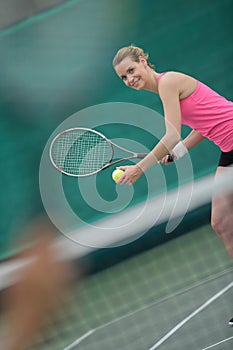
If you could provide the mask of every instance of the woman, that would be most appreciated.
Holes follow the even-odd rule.
[[[222,151],[216,173],[217,176],[227,171],[233,171],[233,102],[227,100],[202,83],[198,81],[194,78],[185,74],[171,71],[163,73],[157,73],[153,66],[148,60],[148,55],[140,48],[133,46],[120,48],[113,60],[113,66],[117,74],[127,86],[137,90],[147,90],[155,93],[159,95],[163,105],[166,129],[166,133],[158,143],[146,157],[135,165],[127,166],[119,166],[125,172],[120,178],[117,183],[122,184],[133,184],[146,170],[157,162],[168,164],[170,160],[168,155],[170,152],[175,160],[181,157],[190,149],[206,138],[214,142]],[[233,194],[218,197],[214,197],[212,201],[212,216],[211,223],[213,228],[222,239],[226,248],[233,259]],[[187,124],[192,130],[188,136],[181,142],[181,124]]]

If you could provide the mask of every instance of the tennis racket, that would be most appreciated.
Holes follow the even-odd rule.
[[[72,128],[61,132],[55,137],[51,143],[49,152],[50,154],[50,159],[54,167],[60,172],[69,176],[82,177],[93,175],[113,165],[126,160],[135,159],[143,159],[148,153],[136,153],[128,150],[114,143],[98,131],[86,128]],[[123,158],[114,160],[114,149],[118,148],[128,154]]]

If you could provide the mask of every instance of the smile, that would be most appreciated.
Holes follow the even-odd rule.
[[[138,78],[138,79],[134,81],[131,85],[132,87],[136,87],[138,84],[139,82],[140,84],[140,78]]]

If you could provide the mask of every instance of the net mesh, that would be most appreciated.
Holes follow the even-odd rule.
[[[51,151],[51,157],[55,165],[65,173],[69,175],[78,176],[90,174],[96,172],[108,163],[112,157],[112,145],[104,139],[101,135],[93,131],[78,129],[71,129],[59,135],[52,144]]]
[[[121,257],[116,265],[116,256],[119,252],[118,248],[112,251],[107,257],[109,267],[89,275],[79,282],[73,284],[67,291],[56,316],[49,320],[45,332],[38,335],[30,350],[69,350],[74,349],[88,350],[97,349],[147,350],[160,349],[164,350],[181,349],[201,350],[212,348],[230,350],[233,344],[232,329],[226,323],[232,317],[233,277],[233,270],[232,261],[222,242],[209,225],[209,206],[206,214],[206,224],[194,230],[189,215],[193,214],[198,222],[205,205],[210,203],[213,192],[218,196],[224,193],[229,195],[233,193],[232,172],[226,177],[221,178],[219,182],[213,185],[213,177],[204,179],[195,183],[189,209],[186,214],[188,218],[185,230],[184,223],[177,229],[186,233],[181,235],[162,233],[171,238],[164,244],[158,245],[127,258]],[[62,248],[63,254],[62,259],[69,259],[74,261],[77,256],[84,258],[88,256],[90,251],[62,238],[54,243]],[[91,264],[95,265],[97,261],[103,260],[103,251],[96,250],[97,256],[87,260]],[[171,206],[162,217],[160,224],[168,219],[173,211]],[[168,193],[168,203],[174,203],[174,193]],[[178,191],[183,199],[186,191],[185,186]],[[159,203],[159,197],[150,203],[152,207]],[[135,246],[130,244],[126,250],[133,250]],[[6,274],[1,276],[1,282],[5,281]],[[106,239],[105,246],[112,244]],[[177,210],[176,215],[182,214]],[[138,227],[133,228],[137,233]],[[209,320],[218,320],[213,322]]]

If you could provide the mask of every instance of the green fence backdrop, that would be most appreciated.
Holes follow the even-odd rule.
[[[124,87],[113,71],[111,62],[116,51],[119,47],[133,43],[144,48],[159,72],[167,70],[176,70],[193,75],[229,99],[233,97],[233,75],[232,15],[233,5],[232,0],[198,0],[194,1],[174,0],[121,0],[70,0],[61,5],[27,19],[0,32],[0,110],[1,192],[0,257],[4,258],[12,254],[12,245],[21,237],[25,223],[35,215],[44,211],[40,196],[38,176],[41,154],[46,143],[53,130],[70,115],[84,108],[101,103],[116,102],[127,102],[140,104],[162,113],[162,106],[157,96],[147,92],[138,93]],[[213,171],[216,167],[219,150],[211,143],[205,141],[191,152],[196,177]],[[77,208],[87,220],[94,220],[97,213],[79,200],[81,204]],[[112,186],[103,177],[98,184],[104,195],[108,196],[108,186]],[[168,174],[170,187],[175,183],[175,171]],[[145,194],[138,188],[137,201]],[[117,121],[113,117],[110,121],[113,126]],[[187,133],[189,129],[183,128],[183,135]]]

